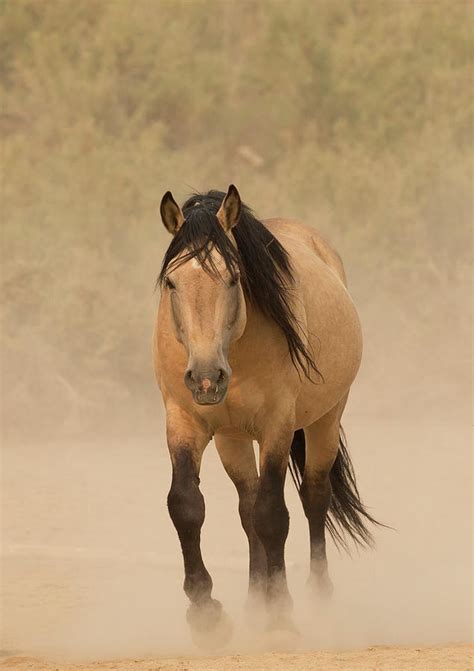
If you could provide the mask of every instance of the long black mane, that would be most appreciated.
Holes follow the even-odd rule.
[[[300,328],[291,305],[290,293],[294,283],[294,276],[288,253],[276,238],[254,215],[249,207],[242,203],[239,222],[232,230],[236,243],[235,247],[220,225],[216,215],[226,194],[213,190],[205,194],[193,194],[184,204],[182,209],[185,221],[178,232],[173,238],[164,258],[157,284],[162,284],[168,271],[196,257],[205,270],[214,274],[218,273],[210,253],[214,247],[223,258],[227,270],[235,280],[240,272],[243,290],[248,301],[279,326],[285,335],[292,361],[296,368],[310,379],[312,371],[319,374],[314,359],[300,336]]]

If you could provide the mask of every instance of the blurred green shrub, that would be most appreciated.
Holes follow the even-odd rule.
[[[84,424],[112,399],[139,399],[151,393],[150,334],[154,308],[153,284],[167,239],[155,213],[162,193],[171,187],[178,198],[195,189],[225,188],[230,182],[237,183],[246,201],[262,216],[298,216],[315,225],[336,242],[344,256],[369,335],[379,328],[381,310],[394,342],[404,341],[408,356],[419,356],[433,330],[446,323],[464,329],[471,211],[472,123],[471,59],[472,7],[467,3],[348,0],[296,0],[292,3],[160,0],[5,0],[0,4],[1,38],[0,76],[2,104],[0,123],[3,137],[2,219],[4,386],[9,394],[4,406],[17,424],[29,407],[42,403],[47,422]],[[375,373],[384,363],[373,335],[368,356]],[[438,355],[452,361],[441,346]]]

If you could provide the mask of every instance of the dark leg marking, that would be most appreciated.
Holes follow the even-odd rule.
[[[266,583],[267,577],[267,561],[264,547],[254,528],[254,521],[253,516],[257,492],[257,482],[254,487],[244,483],[235,482],[239,497],[239,513],[242,525],[248,539],[249,547],[249,592],[258,593]]]
[[[328,471],[322,471],[309,475],[305,474],[300,492],[305,514],[308,520],[310,536],[310,576],[315,579],[316,585],[321,593],[327,596],[332,593],[332,584],[329,578],[326,551],[325,529],[326,519],[331,499],[332,490]]]
[[[184,447],[173,453],[173,474],[171,487],[168,497],[168,507],[170,515],[179,536],[183,555],[185,572],[184,590],[192,603],[198,604],[209,599],[212,591],[212,580],[203,562],[200,546],[201,529],[205,516],[205,508],[204,499],[199,489],[199,478],[190,450]]]
[[[277,600],[291,602],[286,583],[286,574],[284,556],[284,548],[289,528],[289,515],[284,499],[284,487],[285,473],[280,464],[267,460],[262,469],[259,488],[253,512],[254,527],[265,549],[267,558],[268,596],[269,601]]]

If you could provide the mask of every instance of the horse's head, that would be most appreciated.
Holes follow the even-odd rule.
[[[160,210],[163,223],[173,238],[164,260],[162,272],[160,277],[163,290],[169,294],[170,317],[177,340],[185,347],[188,357],[187,370],[183,371],[185,384],[191,390],[195,402],[202,405],[219,404],[225,397],[232,372],[228,362],[229,345],[242,335],[246,324],[246,305],[241,281],[239,257],[231,230],[238,222],[241,210],[241,201],[237,189],[232,184],[217,210],[196,198],[193,203],[182,211],[168,191],[162,199]]]

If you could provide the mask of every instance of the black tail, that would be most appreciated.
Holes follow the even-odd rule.
[[[367,522],[383,526],[370,515],[361,501],[351,460],[347,449],[345,436],[341,426],[339,441],[339,451],[330,473],[330,479],[332,490],[332,494],[330,506],[326,520],[326,526],[336,545],[348,551],[349,547],[346,538],[346,533],[358,545],[374,546],[373,536],[367,527]],[[289,469],[296,487],[299,493],[305,466],[305,438],[303,430],[297,430],[294,435],[291,449]]]

